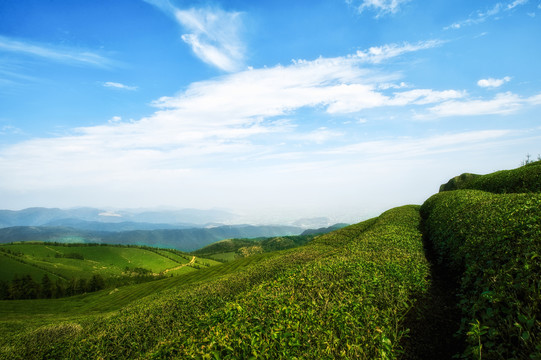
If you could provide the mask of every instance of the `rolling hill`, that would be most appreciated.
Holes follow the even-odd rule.
[[[261,252],[177,276],[120,288],[115,292],[104,291],[62,299],[0,301],[0,357],[12,359],[47,358],[160,359],[183,358],[231,359],[235,358],[386,359],[450,359],[456,357],[471,359],[541,359],[541,255],[541,161],[517,169],[485,175],[459,177],[454,186],[432,196],[421,205],[408,205],[391,209],[374,218],[314,237],[302,245],[278,251]],[[209,254],[253,246],[254,239],[218,243],[200,250]]]
[[[95,246],[83,244],[77,245],[70,244],[21,242],[17,243],[0,245],[0,280],[10,281],[15,274],[21,275],[30,274],[35,281],[40,281],[42,276],[46,273],[52,279],[68,280],[72,278],[81,278],[88,279],[97,273],[105,278],[116,277],[126,274],[127,269],[143,268],[156,275],[167,272],[170,276],[172,269],[189,263],[194,255],[178,252],[180,251],[131,246],[113,246],[105,245]],[[194,264],[218,265],[218,262],[196,258]],[[17,264],[15,269],[11,263]]]

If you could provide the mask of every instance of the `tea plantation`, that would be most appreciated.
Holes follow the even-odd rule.
[[[62,299],[24,300],[5,300],[0,302],[0,357],[8,359],[308,359],[442,359],[454,357],[472,359],[541,359],[541,163],[537,162],[514,170],[481,176],[465,176],[455,181],[454,188],[432,196],[422,206],[408,205],[388,210],[378,217],[326,234],[313,237],[305,245],[283,250],[255,253],[196,271],[146,283]],[[230,252],[252,244],[237,242],[241,247],[218,246]]]

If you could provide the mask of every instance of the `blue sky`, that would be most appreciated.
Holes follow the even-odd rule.
[[[2,208],[94,206],[112,208],[132,208],[166,206],[182,208],[229,208],[253,222],[280,222],[301,217],[326,216],[337,221],[356,222],[394,206],[422,202],[451,177],[464,172],[484,173],[518,166],[528,153],[535,158],[541,151],[541,41],[541,0],[477,1],[362,0],[291,1],[57,0],[0,1],[0,195]]]

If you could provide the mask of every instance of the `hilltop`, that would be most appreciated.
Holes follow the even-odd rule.
[[[541,359],[541,255],[541,161],[518,168],[485,175],[457,177],[421,205],[408,205],[388,210],[377,217],[324,234],[265,239],[239,239],[219,242],[193,253],[217,256],[232,252],[237,255],[222,263],[159,280],[122,287],[112,294],[108,290],[67,298],[0,302],[1,322],[0,357],[14,359],[43,358],[165,359],[172,358],[273,358],[449,359],[455,356],[471,359]],[[282,243],[288,248],[278,250]]]

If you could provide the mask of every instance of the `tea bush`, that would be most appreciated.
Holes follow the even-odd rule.
[[[259,359],[298,358],[325,359],[344,358],[379,359],[396,359],[402,355],[401,341],[408,333],[403,320],[418,298],[426,293],[428,285],[429,266],[423,252],[422,236],[419,230],[420,216],[417,206],[407,206],[387,211],[377,218],[318,237],[305,246],[276,253],[262,254],[265,258],[251,266],[216,279],[162,292],[141,300],[101,320],[80,321],[80,330],[70,338],[61,337],[37,349],[27,343],[36,333],[23,333],[16,340],[15,351],[6,353],[12,358],[80,358],[123,359],[144,358]],[[39,333],[50,333],[46,326]]]
[[[461,334],[467,338],[468,344],[466,357],[489,359],[541,359],[541,194],[493,194],[476,190],[460,190],[435,194],[423,204],[421,210],[427,235],[441,260],[460,281],[460,304],[463,314]],[[506,185],[519,183],[507,179],[507,173],[493,175],[482,184],[492,189],[511,189]],[[531,166],[536,172],[541,167]],[[516,173],[520,174],[526,166]]]
[[[486,191],[494,193],[522,193],[541,192],[541,161],[536,161],[512,170],[504,170],[485,175],[478,175],[466,173],[452,179],[446,184],[440,186],[440,192],[444,191],[464,189],[473,189]]]

